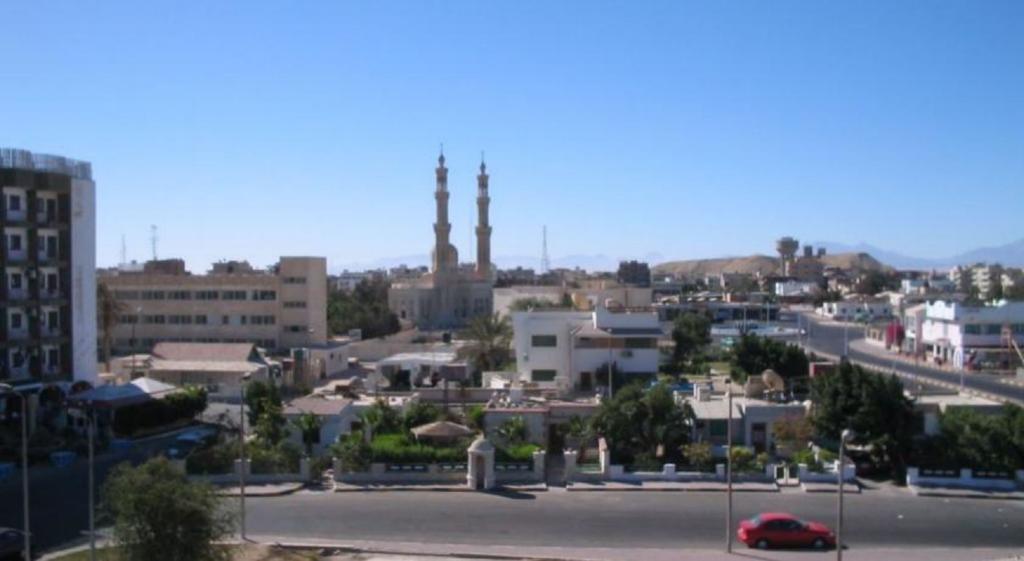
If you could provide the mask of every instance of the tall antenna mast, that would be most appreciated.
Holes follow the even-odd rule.
[[[156,261],[158,257],[157,248],[158,237],[156,225],[151,225],[151,237],[152,259],[154,261]]]
[[[127,263],[126,239],[124,234],[122,234],[121,247],[121,260],[120,258],[121,265]]]
[[[541,273],[546,275],[550,270],[550,261],[548,251],[546,224],[542,228],[542,246],[541,269]]]

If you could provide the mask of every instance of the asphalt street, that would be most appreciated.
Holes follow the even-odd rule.
[[[813,351],[839,356],[844,355],[846,331],[851,342],[863,338],[863,327],[851,325],[848,328],[840,324],[822,322],[809,315],[803,315],[804,319],[811,322],[804,342],[806,347]],[[962,376],[957,372],[952,372],[926,366],[909,364],[849,348],[849,357],[852,361],[859,362],[883,371],[890,371],[894,369],[905,378],[912,378],[926,381],[936,381],[959,385]],[[1024,404],[1024,387],[1000,382],[998,376],[979,372],[968,372],[963,375],[964,384],[967,388],[1015,401],[1019,404]]]
[[[410,492],[330,493],[299,493],[292,496],[248,499],[248,530],[253,535],[283,535],[295,539],[359,540],[532,547],[555,546],[574,548],[720,548],[725,536],[725,493],[623,492],[575,492],[553,491],[529,494]],[[952,499],[916,497],[903,490],[885,490],[846,497],[845,542],[850,548],[935,547],[964,548],[990,547],[1024,552],[1024,502],[986,499]],[[835,526],[836,495],[800,493],[746,493],[733,495],[736,521],[764,511],[782,511]]]

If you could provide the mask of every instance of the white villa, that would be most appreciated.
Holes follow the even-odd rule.
[[[1024,346],[1024,302],[1013,302],[1001,301],[991,305],[971,306],[956,302],[939,300],[908,310],[905,318],[907,343],[903,347],[924,353],[927,358],[949,363],[958,368],[973,365],[983,366],[986,362],[999,363],[1016,362],[1016,353],[1007,348],[1008,337],[1012,337],[1018,346]]]
[[[611,364],[622,374],[656,374],[659,364],[658,340],[664,335],[655,312],[612,311],[601,307],[592,312],[540,310],[513,313],[514,345],[518,376],[521,382],[541,388],[557,389],[561,394],[576,390],[585,391],[607,385],[607,380],[599,378],[598,373]]]

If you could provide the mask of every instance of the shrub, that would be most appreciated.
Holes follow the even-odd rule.
[[[734,446],[730,451],[731,462],[734,473],[754,471],[755,467],[754,460],[754,453],[748,448],[744,447]]]
[[[332,446],[331,451],[333,456],[338,458],[340,462],[342,470],[349,472],[362,472],[367,470],[371,461],[371,450],[369,445],[365,443],[362,432],[355,432],[340,442]]]
[[[247,447],[247,456],[251,462],[251,472],[257,474],[296,473],[299,467],[301,452],[296,446],[290,443],[284,443],[273,446],[266,446],[256,445]]]
[[[370,444],[370,458],[373,463],[453,463],[464,462],[467,458],[466,453],[467,443],[463,440],[452,446],[438,446],[410,441],[406,435],[400,434],[384,434],[376,436]]]
[[[528,462],[532,461],[533,453],[541,448],[536,445],[527,443],[518,445],[501,447],[497,448],[495,456],[496,461],[501,462]]]
[[[711,445],[704,442],[692,443],[681,447],[681,451],[689,465],[703,471],[709,471],[713,469],[714,465],[714,460]]]
[[[469,427],[479,431],[484,430],[484,421],[485,411],[483,407],[479,405],[472,405],[466,412],[466,422]]]
[[[439,407],[431,403],[423,402],[416,402],[409,405],[404,414],[402,420],[404,428],[408,431],[416,427],[430,423],[439,420],[443,415],[443,410]]]

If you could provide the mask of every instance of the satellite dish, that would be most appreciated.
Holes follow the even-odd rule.
[[[785,381],[778,373],[771,369],[767,369],[762,373],[761,378],[767,388],[773,391],[785,391]]]

